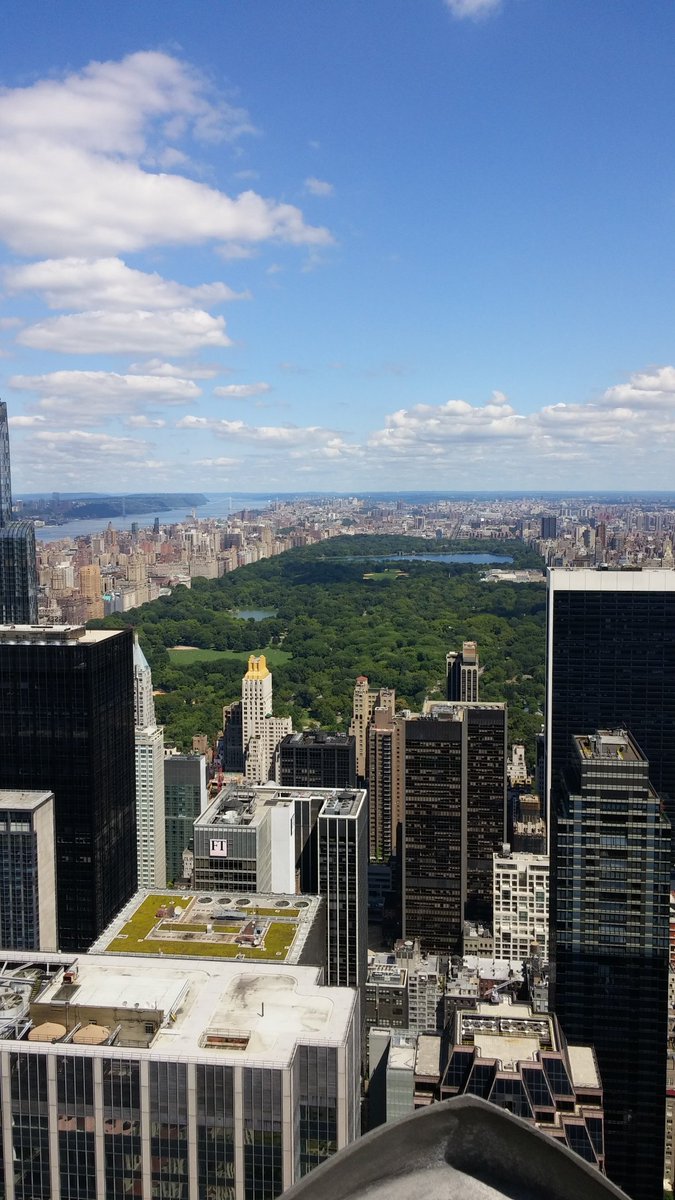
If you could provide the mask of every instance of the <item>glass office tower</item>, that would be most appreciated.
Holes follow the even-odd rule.
[[[664,801],[671,824],[675,817],[675,572],[666,570],[578,570],[550,569],[548,585],[546,735],[546,791],[548,799],[561,784],[561,771],[569,760],[573,735],[586,730],[622,726],[629,729],[649,762],[651,783]]]
[[[662,1200],[668,999],[669,929],[670,826],[649,780],[649,763],[629,733],[623,730],[606,730],[572,738],[571,761],[552,821],[550,941],[552,965],[550,1002],[569,1041],[594,1045],[605,1096],[606,1174],[635,1200]]]
[[[38,619],[37,596],[38,590],[34,525],[29,521],[12,521],[11,475],[7,410],[5,402],[0,402],[0,624],[36,624]]]
[[[86,631],[82,628],[60,626],[40,628],[1,626],[0,631],[0,788],[52,790],[55,801],[59,945],[64,950],[84,950],[94,941],[136,889],[136,821],[132,647],[132,631]]]

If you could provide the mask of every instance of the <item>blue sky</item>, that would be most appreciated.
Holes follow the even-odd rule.
[[[21,490],[355,490],[403,488],[672,488],[675,439],[675,318],[672,295],[675,238],[674,75],[675,8],[662,0],[233,0],[117,0],[113,11],[101,1],[3,0],[0,114],[0,391],[11,411],[14,489]]]

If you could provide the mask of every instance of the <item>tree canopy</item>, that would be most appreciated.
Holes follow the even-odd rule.
[[[305,547],[241,568],[217,580],[194,579],[191,589],[177,587],[171,595],[93,625],[136,627],[153,672],[158,718],[166,727],[167,740],[186,748],[195,733],[215,734],[222,724],[222,706],[239,697],[246,655],[274,644],[293,656],[273,671],[275,713],[291,716],[297,729],[312,723],[325,728],[347,729],[351,715],[355,675],[366,674],[373,685],[395,687],[398,706],[418,711],[426,696],[444,697],[446,652],[471,639],[478,641],[482,673],[479,693],[483,700],[508,700],[510,741],[524,740],[530,751],[542,721],[545,643],[545,589],[539,584],[483,583],[484,566],[414,561],[399,564],[405,575],[384,574],[375,556],[389,553],[475,551],[512,556],[516,566],[542,566],[541,560],[519,542],[454,543],[372,536],[339,538],[311,547]],[[177,645],[236,652],[242,656],[181,665],[167,651]],[[274,608],[276,615],[257,621],[236,617],[236,609]]]

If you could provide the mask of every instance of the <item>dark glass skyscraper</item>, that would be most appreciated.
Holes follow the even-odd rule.
[[[550,1004],[570,1042],[592,1043],[596,1050],[605,1097],[606,1170],[610,1178],[636,1200],[661,1200],[663,1190],[664,1124],[668,1003],[670,826],[649,780],[649,763],[630,735],[623,730],[606,730],[572,738],[571,756],[552,816],[550,947],[552,963]]]
[[[561,784],[561,773],[570,757],[573,735],[588,730],[621,726],[629,729],[649,762],[651,782],[665,803],[671,824],[675,817],[675,572],[666,570],[550,570],[548,589],[546,735],[547,796],[555,795]]]
[[[11,475],[7,409],[5,403],[0,401],[0,624],[36,624],[38,616],[37,603],[37,574],[34,527],[30,521],[12,521]]]
[[[405,721],[404,778],[404,937],[420,939],[423,949],[440,954],[460,949],[464,918],[490,918],[492,906],[492,856],[505,837],[507,713],[504,704],[457,704],[433,702],[426,716]]]
[[[55,814],[59,944],[63,950],[83,950],[93,942],[136,889],[136,823],[132,649],[132,631],[94,631],[62,626],[40,628],[0,626],[0,788],[52,790],[55,798]]]

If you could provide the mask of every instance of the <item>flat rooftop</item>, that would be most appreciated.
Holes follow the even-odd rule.
[[[258,825],[264,818],[265,810],[271,807],[294,804],[296,800],[312,800],[322,801],[321,815],[356,816],[366,798],[365,790],[326,788],[283,787],[276,784],[254,785],[229,782],[199,817],[195,824],[200,827],[235,825]]]
[[[322,907],[322,899],[317,896],[244,893],[234,892],[220,894],[187,891],[157,892],[142,890],[137,893],[97,940],[91,950],[103,954],[179,956],[250,961],[269,961],[295,965],[301,962],[309,935]]]
[[[52,791],[0,789],[0,811],[7,810],[14,810],[33,811],[49,801],[53,801],[54,797]]]
[[[575,736],[573,740],[577,748],[577,752],[583,760],[602,762],[612,761],[617,762],[646,762],[645,758],[628,732],[618,729],[616,730],[599,730],[591,734]]]
[[[518,1061],[534,1059],[540,1050],[557,1050],[554,1024],[550,1015],[534,1013],[529,1005],[513,1003],[503,1000],[496,1004],[489,1002],[479,1002],[475,1010],[460,1010],[455,1017],[455,1045],[476,1046],[481,1058],[501,1060],[505,1069],[512,1069]]]
[[[37,999],[42,1014],[47,1008],[49,1021],[68,1025],[68,1012],[77,1006],[100,1012],[100,1024],[123,1018],[127,1022],[133,1021],[138,1008],[138,1021],[143,1022],[151,1009],[159,1025],[148,1050],[154,1056],[211,1058],[215,1061],[241,1062],[241,1055],[278,1066],[290,1064],[298,1041],[340,1044],[346,1039],[357,1008],[357,993],[352,989],[320,986],[321,971],[314,967],[228,962],[199,962],[184,958],[168,962],[160,959],[152,961],[87,953],[76,959],[78,972],[75,988],[64,987],[63,970],[58,971]],[[18,959],[34,963],[44,956],[13,954],[11,966],[15,967]],[[60,959],[64,968],[74,961],[72,956],[52,955],[48,960]],[[114,1045],[125,1047],[123,1032]]]
[[[14,643],[61,644],[92,644],[118,635],[125,631],[112,629],[98,630],[87,630],[83,626],[67,625],[54,625],[44,626],[14,624],[16,625],[0,625],[0,642]]]
[[[466,710],[477,711],[503,711],[505,707],[505,702],[459,701],[443,701],[426,699],[423,705],[422,712],[424,716],[457,720],[464,720],[464,714]]]
[[[342,733],[311,730],[287,734],[280,743],[283,748],[289,747],[322,746],[347,748],[355,744],[355,736]]]

